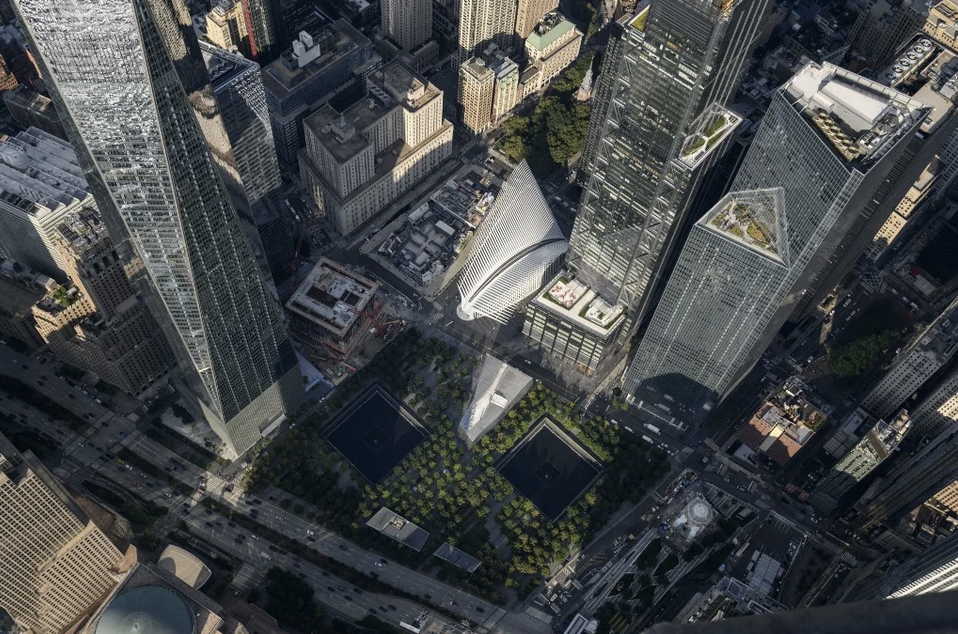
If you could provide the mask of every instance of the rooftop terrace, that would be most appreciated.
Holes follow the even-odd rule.
[[[862,169],[880,159],[892,145],[927,115],[930,109],[927,104],[879,83],[862,77],[828,63],[818,65],[811,62],[780,89],[796,108],[822,136],[841,159]]]
[[[576,324],[602,337],[608,336],[624,319],[624,307],[620,305],[612,305],[596,294],[594,290],[577,280],[571,279],[564,274],[561,274],[547,286],[545,291],[535,297],[534,302],[558,314],[565,320]]]
[[[785,216],[782,209],[781,189],[769,189],[729,193],[702,218],[699,223],[730,237],[737,242],[784,263],[789,261],[785,222]]]

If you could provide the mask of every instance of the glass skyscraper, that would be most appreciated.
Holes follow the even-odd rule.
[[[588,174],[571,240],[569,263],[579,278],[608,301],[620,303],[634,311],[633,319],[641,317],[659,265],[672,241],[674,228],[679,227],[706,161],[692,163],[679,160],[688,149],[688,139],[708,130],[714,118],[702,116],[715,104],[725,104],[737,87],[742,70],[768,5],[768,0],[653,0],[651,6],[633,19],[619,24],[621,34],[611,40],[600,78],[584,155],[584,168]],[[726,128],[722,134],[709,135],[700,150],[712,150],[731,130]]]
[[[694,422],[735,385],[752,366],[787,319],[811,281],[823,267],[894,166],[931,109],[923,103],[893,89],[828,64],[809,64],[774,94],[771,105],[732,184],[730,193],[698,222],[681,253],[625,378],[625,390],[639,403],[652,405],[651,411]],[[776,203],[756,198],[757,192],[777,187]]]
[[[261,432],[301,401],[302,385],[296,360],[278,309],[268,291],[236,213],[249,213],[248,203],[186,7],[181,0],[71,0],[53,3],[43,0],[18,0],[15,4],[101,212],[112,236],[124,237],[135,278],[152,298],[204,413],[213,428],[238,454],[251,447]]]

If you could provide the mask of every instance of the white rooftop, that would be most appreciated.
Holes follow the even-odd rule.
[[[783,87],[783,91],[795,101],[795,105],[812,119],[814,124],[844,158],[849,161],[881,154],[890,146],[889,141],[899,138],[908,128],[927,114],[927,105],[902,93],[828,63],[821,64],[809,63]]]
[[[72,147],[64,141],[44,131],[32,127],[14,137],[9,137],[0,141],[0,198],[30,213],[45,210],[53,210],[85,199],[88,194],[88,188]]]
[[[286,305],[287,309],[321,325],[330,330],[341,334],[348,330],[373,297],[380,284],[350,271],[326,258],[322,258],[313,268],[296,290]]]

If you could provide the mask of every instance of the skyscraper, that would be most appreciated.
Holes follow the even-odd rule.
[[[731,389],[752,366],[774,337],[810,282],[859,216],[862,205],[871,200],[932,108],[894,90],[828,64],[809,64],[777,91],[727,196],[700,220],[682,251],[626,376],[624,389],[639,401],[670,410],[673,416],[694,420]],[[777,187],[782,191],[774,214],[738,198],[759,190]],[[767,261],[774,254],[777,267],[763,266],[761,276],[741,262],[752,262],[757,247]]]
[[[889,423],[881,420],[826,474],[815,488],[809,502],[823,513],[831,513],[836,509],[839,501],[856,485],[870,474],[896,451],[900,443],[911,430],[911,419],[904,410]]]
[[[515,31],[517,39],[522,40],[528,37],[544,15],[556,9],[559,4],[557,0],[518,0],[517,5]]]
[[[31,452],[21,453],[0,433],[0,581],[0,607],[8,612],[18,625],[32,632],[61,632],[96,605],[123,579],[129,567],[122,552],[115,546],[62,486]]]
[[[384,34],[406,51],[411,51],[432,37],[432,0],[380,0],[381,23]]]
[[[139,268],[135,279],[155,302],[153,313],[161,320],[206,419],[234,452],[242,453],[302,398],[302,382],[284,324],[261,275],[237,214],[250,216],[249,205],[192,28],[190,16],[181,0],[98,0],[81,4],[23,0],[16,3],[33,49],[41,61],[52,97],[63,115],[64,124],[111,236],[132,251],[126,255]]]
[[[682,223],[688,200],[696,187],[699,174],[710,163],[704,154],[728,136],[731,128],[709,129],[722,113],[706,111],[723,104],[734,95],[742,69],[767,8],[768,0],[730,0],[715,2],[657,0],[634,20],[619,22],[620,34],[611,41],[603,66],[584,153],[587,178],[572,236],[569,260],[580,279],[605,298],[632,309],[634,321],[642,316],[662,258],[671,246],[673,229]],[[682,154],[691,148],[696,160],[688,160],[692,154]]]
[[[266,64],[277,58],[286,46],[287,38],[283,16],[281,0],[241,0],[245,14],[250,37],[250,47],[252,56],[262,64]]]
[[[911,456],[903,457],[895,469],[869,487],[858,504],[861,514],[857,522],[861,530],[865,531],[883,522],[895,520],[927,500],[949,483],[955,480],[955,475],[958,471],[958,429],[951,427]],[[912,414],[914,428],[912,434],[918,434],[918,419]]]
[[[288,262],[293,249],[287,214],[283,201],[282,179],[272,132],[259,65],[240,56],[201,42],[200,47],[210,75],[213,93],[232,147],[237,170],[250,205],[251,217],[241,219],[255,228],[258,239],[253,239],[254,244],[259,242],[271,269],[278,270]]]
[[[494,43],[505,51],[511,48],[516,17],[516,0],[462,0],[459,7],[459,46],[456,61],[457,67],[490,43]]]
[[[952,534],[902,564],[891,569],[886,576],[867,588],[858,596],[856,600],[892,599],[901,597],[943,592],[958,589],[958,534]]]
[[[953,357],[958,348],[958,299],[956,299],[929,325],[914,337],[910,345],[900,352],[891,368],[863,399],[862,404],[876,416],[885,417],[904,405],[906,401],[936,375]]]

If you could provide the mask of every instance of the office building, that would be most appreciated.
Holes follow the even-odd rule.
[[[935,505],[953,514],[958,514],[958,479],[946,485],[939,491],[932,496],[932,500]]]
[[[913,215],[917,207],[928,198],[935,189],[941,175],[945,169],[945,164],[936,156],[925,168],[885,222],[875,235],[865,254],[871,261],[876,262],[886,254],[891,246]]]
[[[432,0],[380,0],[381,25],[384,34],[405,51],[412,51],[428,40],[432,38]]]
[[[899,352],[893,364],[881,379],[862,400],[862,405],[879,417],[887,417],[905,405],[906,401],[922,388],[928,382],[953,358],[958,346],[958,299],[956,299],[930,324],[918,333],[906,347]]]
[[[337,97],[349,103],[364,94],[364,75],[378,62],[369,39],[344,20],[339,20],[314,33],[301,32],[279,59],[263,67],[262,77],[274,140],[278,157],[283,163],[295,165],[297,152],[303,145],[303,119]]]
[[[316,207],[335,231],[344,236],[354,233],[376,214],[442,164],[452,153],[453,125],[443,118],[443,94],[438,88],[400,61],[394,60],[368,78],[369,97],[340,112],[327,104],[305,121],[306,148],[300,151],[299,161],[302,180]]]
[[[777,612],[769,612],[758,607],[757,614],[729,619],[723,617],[724,609],[710,620],[703,619],[692,622],[661,622],[642,632],[644,634],[767,634],[779,632],[805,632],[819,634],[944,634],[953,630],[955,620],[958,616],[958,593],[949,592],[918,596],[914,596],[885,601],[867,601]]]
[[[465,321],[485,316],[502,322],[509,318],[518,303],[540,288],[546,276],[554,275],[560,259],[567,249],[568,244],[557,224],[527,163],[522,160],[505,182],[490,211],[472,239],[469,254],[461,271],[458,284],[461,299],[456,314]]]
[[[512,45],[516,23],[516,0],[462,0],[459,4],[458,50],[455,64],[459,66],[490,44],[495,44],[504,51],[508,51]]]
[[[628,328],[619,328],[617,350],[639,324],[657,280],[659,264],[670,250],[702,173],[708,170],[734,128],[722,124],[717,131],[708,129],[733,93],[769,3],[765,0],[745,0],[716,3],[654,1],[636,15],[615,22],[598,83],[580,169],[585,184],[572,234],[567,265],[572,276],[611,306],[621,305],[628,313]],[[682,151],[704,136],[706,140],[683,159]]]
[[[271,270],[278,271],[291,259],[293,248],[287,210],[284,203],[282,190],[283,184],[263,89],[259,65],[238,55],[201,43],[200,47],[209,72],[213,93],[232,147],[235,164],[249,203],[250,215],[240,219],[255,228],[256,235],[251,238],[255,250],[261,249]]]
[[[949,47],[954,48],[958,44],[955,26],[958,21],[958,3],[954,0],[940,0],[929,7],[927,18],[921,29],[938,41]]]
[[[860,516],[857,520],[860,530],[866,531],[883,522],[889,525],[927,500],[946,485],[954,481],[958,468],[958,431],[952,426],[910,455],[901,457],[894,469],[871,485],[858,502],[856,508],[860,510]],[[920,439],[919,418],[911,412],[913,424],[911,435],[916,439]]]
[[[697,223],[681,253],[625,379],[625,390],[641,403],[670,411],[673,417],[697,420],[748,372],[810,288],[832,273],[826,269],[837,249],[845,244],[861,216],[863,204],[873,199],[893,167],[901,161],[908,144],[933,109],[918,100],[829,64],[809,64],[777,91],[731,187],[731,192]],[[777,187],[776,202],[749,202],[763,188]]]
[[[860,257],[871,244],[873,238],[939,151],[951,145],[958,126],[958,118],[955,114],[954,95],[958,87],[953,60],[957,53],[919,33],[906,44],[884,70],[877,73],[880,83],[930,106],[930,112],[876,188],[872,197],[861,202],[859,212],[847,218],[847,225],[839,223],[841,239],[822,253],[828,255],[804,284],[801,298],[797,301],[790,320],[795,323],[815,312],[824,299],[852,269]],[[911,58],[917,58],[917,63],[911,64]]]
[[[543,353],[570,364],[586,376],[593,376],[601,361],[607,358],[615,342],[615,335],[626,319],[624,308],[620,305],[611,305],[587,286],[577,280],[567,271],[563,271],[549,282],[543,291],[535,296],[526,306],[523,333],[529,345]]]
[[[899,2],[884,0],[863,0],[851,4],[858,12],[858,17],[849,32],[849,42],[853,50],[870,66],[881,63],[925,24],[928,11],[928,6],[924,0],[903,0]]]
[[[321,258],[296,289],[285,305],[290,319],[290,330],[296,340],[316,351],[321,356],[327,356],[344,360],[369,333],[376,308],[375,296],[380,284],[350,270],[326,258]]]
[[[901,442],[910,431],[912,424],[907,411],[901,411],[890,423],[880,419],[862,438],[821,480],[815,488],[809,500],[812,505],[824,514],[830,514],[836,510],[841,499],[855,486],[861,482],[897,450]]]
[[[49,292],[59,286],[56,281],[10,259],[0,259],[0,335],[16,339],[33,350],[46,344],[37,329],[37,325],[33,315],[33,306]]]
[[[913,408],[913,416],[915,420],[915,431],[917,435],[928,437],[934,437],[954,427],[954,423],[958,420],[958,368],[951,368],[925,395]]]
[[[913,556],[900,565],[894,567],[881,579],[866,589],[859,595],[858,600],[894,599],[899,597],[946,592],[958,589],[958,533],[942,539],[923,552]]]
[[[60,281],[65,279],[56,245],[56,228],[67,215],[91,204],[92,200],[74,151],[68,143],[36,128],[32,128],[0,141],[0,250],[3,255]]]
[[[519,68],[496,44],[490,44],[477,56],[471,58],[462,64],[459,69],[458,91],[464,125],[475,134],[480,134],[499,123],[512,109],[517,103],[519,82]]]
[[[252,57],[264,65],[276,59],[282,51],[288,40],[283,17],[283,9],[281,0],[241,0],[243,13],[245,14],[250,43],[250,49]]]
[[[739,372],[742,362],[780,302],[781,283],[793,261],[784,206],[784,190],[780,189],[738,191],[728,194],[694,225],[626,376],[626,390],[642,405],[647,399],[665,398],[688,417],[697,418],[714,404]]]
[[[250,44],[250,38],[243,5],[240,0],[218,0],[206,16],[206,34],[211,43],[216,46],[248,57],[252,55]]]
[[[16,3],[34,50],[46,68],[47,84],[64,121],[105,224],[145,296],[152,301],[151,311],[166,331],[197,407],[233,453],[243,454],[273,425],[279,423],[302,399],[302,378],[278,308],[270,295],[238,216],[248,208],[233,156],[192,28],[181,28],[181,21],[190,19],[179,0],[139,0],[130,3],[106,0],[78,5],[22,0]],[[91,49],[123,52],[119,55],[89,55]]]
[[[98,605],[108,593],[122,581],[130,565],[126,558],[31,451],[21,453],[0,433],[0,535],[0,604],[18,626],[31,633],[61,632]]]
[[[583,36],[574,24],[559,13],[548,13],[534,26],[525,40],[524,47],[528,63],[522,74],[519,102],[532,94],[544,91],[552,81],[557,76],[578,58]]]
[[[130,394],[140,396],[165,377],[171,365],[172,355],[161,329],[146,307],[136,296],[99,214],[92,208],[68,215],[57,228],[59,235],[57,246],[66,272],[73,285],[70,289],[61,287],[50,292],[32,308],[39,333],[58,359],[89,372]]]
[[[525,40],[533,32],[544,16],[555,10],[559,5],[558,0],[518,0],[516,10],[516,18],[515,31],[517,40]]]
[[[35,127],[61,139],[66,137],[57,112],[50,99],[38,93],[26,86],[20,85],[15,89],[2,93],[3,100],[11,117],[16,124],[23,128]]]

